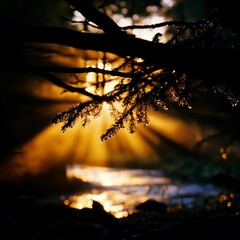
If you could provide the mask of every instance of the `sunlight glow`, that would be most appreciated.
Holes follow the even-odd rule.
[[[112,19],[121,27],[130,26],[134,24],[135,25],[150,25],[160,23],[167,21],[167,20],[162,12],[160,12],[165,10],[163,10],[154,5],[150,5],[146,7],[146,10],[149,14],[149,16],[142,16],[135,14],[131,17],[126,17],[127,12],[128,14],[128,9],[126,8],[122,5],[121,14],[119,13],[114,13],[114,11],[119,10],[117,6],[113,4],[110,5],[110,6],[108,15],[112,15]],[[166,30],[165,26],[160,28],[155,28],[135,29],[130,32],[140,38],[147,40],[152,41],[153,37],[158,33],[164,34]],[[163,0],[161,3],[163,8],[165,9],[170,8],[175,4],[175,0]],[[77,22],[81,22],[85,20],[81,13],[74,11],[74,15],[72,20]],[[99,29],[88,26],[87,29],[91,32],[97,32],[98,30]],[[78,25],[77,26],[80,30],[84,31],[82,24]],[[166,41],[165,37],[163,35],[161,40],[162,42]],[[124,4],[126,4],[125,1]]]
[[[135,29],[133,30],[133,34],[140,38],[151,41],[155,35],[155,34],[159,33],[159,32],[163,34],[166,29],[167,28],[163,28],[159,29],[159,28],[154,29],[148,28],[150,29]],[[167,20],[163,17],[158,15],[159,14],[154,13],[149,16],[150,17],[146,17],[142,19],[141,18],[140,24],[145,25],[147,25],[159,23],[166,21]],[[164,38],[160,40],[163,42],[164,40]]]
[[[161,4],[165,7],[169,8],[173,7],[176,3],[176,0],[161,0]]]
[[[67,174],[68,178],[75,177],[91,183],[95,188],[90,192],[84,193],[80,195],[75,195],[68,198],[68,201],[64,200],[65,204],[71,207],[81,209],[85,207],[92,208],[92,202],[93,200],[97,201],[103,205],[105,211],[112,213],[115,217],[120,218],[128,215],[132,211],[134,205],[147,200],[155,185],[160,193],[156,198],[157,199],[162,198],[167,188],[165,185],[170,185],[170,179],[161,176],[159,171],[153,170],[149,170],[149,174],[144,175],[141,169],[130,170],[126,169],[116,169],[104,167],[98,167],[90,168],[87,166],[74,164],[76,165],[69,165],[67,169]],[[176,191],[176,188],[172,188],[173,191]],[[123,191],[119,191],[120,188]]]
[[[73,128],[68,129],[65,133],[61,133],[61,125],[51,125],[51,124],[30,140],[16,149],[16,151],[24,153],[19,155],[14,155],[9,159],[8,164],[11,170],[11,175],[16,176],[28,173],[35,174],[43,171],[56,165],[64,164],[77,163],[87,164],[97,166],[126,166],[130,165],[153,166],[159,165],[162,160],[161,151],[163,150],[161,147],[162,142],[161,135],[174,142],[190,149],[194,148],[196,143],[201,137],[201,132],[197,126],[185,123],[180,120],[159,112],[154,112],[150,114],[150,123],[148,127],[139,125],[135,133],[131,134],[125,129],[121,129],[117,135],[104,142],[100,142],[100,135],[114,122],[109,114],[107,104],[102,110],[101,116],[93,120],[90,124],[83,128],[80,122],[76,122]],[[105,176],[101,176],[101,174],[96,173],[91,176],[97,181],[100,182],[105,186],[110,186],[111,184]],[[126,177],[119,175],[116,179],[118,185],[122,184]],[[128,181],[134,184],[139,184],[136,178],[134,183],[130,177]]]
[[[95,93],[101,96],[102,95],[107,93],[113,90],[115,86],[119,83],[120,79],[119,78],[115,79],[113,79],[113,77],[109,76],[111,77],[106,78],[106,76],[102,74],[91,72],[90,72],[86,74],[86,90],[91,93]],[[112,70],[112,64],[110,63],[103,64],[102,60],[100,58],[97,62],[97,64],[92,63],[91,65],[87,65],[86,67],[99,68],[99,69]],[[97,83],[101,83],[104,84],[104,87],[100,87],[100,89],[97,85]]]
[[[153,199],[157,201],[169,204],[184,205],[188,202],[189,205],[189,191],[192,191],[192,196],[196,195],[197,199],[201,194],[208,195],[216,194],[216,190],[211,185],[203,187],[197,184],[187,185],[181,185],[177,182],[175,182],[169,178],[164,177],[161,170],[116,168],[100,167],[95,167],[78,164],[68,165],[67,172],[68,179],[73,177],[81,179],[91,184],[92,188],[88,192],[80,193],[77,195],[66,197],[62,200],[65,204],[71,207],[81,209],[86,207],[88,208],[92,208],[92,202],[96,201],[100,203],[106,211],[111,213],[118,218],[125,217],[129,214],[135,211],[135,206],[149,199]],[[183,199],[185,195],[187,199]]]
[[[71,165],[67,167],[67,177],[69,178],[76,177],[83,180],[83,181],[90,182],[96,185],[108,187],[113,186],[126,186],[124,185],[131,186],[149,184],[149,183],[154,184],[165,184],[169,183],[169,179],[164,177],[152,178],[149,176],[144,176],[144,178],[141,174],[141,171],[132,173],[126,170],[126,171],[117,169],[114,172],[112,169],[101,167],[96,167],[90,171],[88,167],[80,166],[82,165],[76,165],[72,166]]]
[[[13,166],[11,173],[13,176],[17,175],[42,172],[49,168],[62,164],[76,163],[87,164],[97,166],[134,166],[139,165],[143,167],[156,166],[163,160],[162,153],[165,149],[162,148],[163,141],[161,137],[185,147],[192,148],[201,138],[201,133],[196,125],[185,123],[180,120],[161,112],[149,112],[149,116],[150,122],[148,127],[139,125],[134,134],[130,134],[127,129],[121,129],[117,135],[104,142],[100,140],[101,135],[113,124],[113,120],[109,113],[109,106],[105,102],[100,117],[91,120],[90,124],[83,128],[81,122],[81,118],[77,120],[74,126],[61,134],[61,125],[52,125],[50,121],[54,114],[65,110],[81,100],[79,96],[74,95],[74,100],[69,97],[72,93],[65,93],[59,96],[63,89],[55,86],[52,89],[52,84],[46,81],[42,87],[31,85],[31,92],[38,92],[38,97],[51,100],[53,99],[62,100],[67,96],[67,101],[75,100],[69,103],[64,103],[58,108],[58,102],[54,102],[54,107],[49,107],[49,109],[44,105],[41,115],[48,113],[44,120],[44,126],[29,137],[27,141],[15,148],[15,150],[24,154],[11,156],[8,165]],[[98,73],[89,72],[84,75],[82,83],[90,93],[96,93],[100,95],[106,94],[114,88],[121,78],[108,76]],[[81,52],[82,54],[77,55],[80,60],[76,62],[81,67],[97,67],[101,69],[111,70],[118,66],[119,60],[110,55],[115,61],[103,62],[104,53]],[[139,16],[139,24],[151,24],[164,21],[163,16],[158,16],[156,7],[152,7],[148,10],[152,13],[149,17],[144,19]],[[112,186],[109,180],[102,177],[95,174],[94,178],[104,186]],[[114,184],[121,185],[124,181],[119,175]],[[76,20],[82,20],[82,15],[74,12]],[[151,33],[148,37],[152,38],[155,30],[149,29]],[[114,15],[120,19],[124,19],[122,15],[120,16]],[[70,57],[68,58],[75,62],[75,58]],[[140,57],[137,61],[141,62],[143,61]],[[144,184],[136,181],[134,184]],[[133,182],[129,177],[128,181]],[[98,85],[104,84],[100,88]],[[39,117],[32,116],[34,119]],[[40,121],[36,124],[42,124]],[[48,96],[44,95],[49,92]],[[66,63],[70,64],[70,60]]]
[[[118,218],[126,217],[129,213],[129,212],[123,209],[123,203],[126,199],[122,193],[122,195],[117,192],[112,191],[112,192],[107,191],[109,192],[104,192],[97,194],[86,193],[82,195],[75,195],[70,197],[67,205],[73,208],[81,209],[84,208],[92,208],[93,201],[97,201],[103,205],[105,211],[109,212]]]

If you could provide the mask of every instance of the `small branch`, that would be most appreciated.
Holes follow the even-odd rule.
[[[134,25],[122,27],[123,30],[134,29],[142,29],[151,28],[151,29],[163,27],[168,26],[182,26],[191,27],[195,25],[197,23],[193,23],[182,21],[168,21],[164,22],[155,24],[147,25]]]
[[[101,97],[97,95],[95,95],[85,90],[85,88],[80,88],[71,86],[67,84],[54,75],[50,73],[40,71],[36,71],[34,72],[43,77],[54,84],[55,85],[59,87],[63,88],[68,91],[74,93],[79,93],[89,97],[93,99],[96,99]]]
[[[86,24],[86,21],[77,21],[67,18],[68,17],[64,17],[62,18],[72,23],[82,24]],[[100,29],[99,27],[95,25],[88,21],[87,20],[87,25],[93,27],[91,28]]]
[[[91,72],[105,74],[113,76],[126,77],[132,77],[132,73],[126,72],[121,72],[113,70],[107,70],[98,68],[88,67],[84,68],[80,68],[76,67],[77,68],[72,67],[46,66],[33,66],[29,65],[25,67],[26,69],[30,69],[39,71],[55,73],[67,73],[72,74],[89,73]],[[20,66],[22,67],[24,68],[24,66]]]

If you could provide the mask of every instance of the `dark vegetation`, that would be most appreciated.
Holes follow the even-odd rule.
[[[120,27],[110,18],[102,12],[103,7],[98,9],[88,1],[67,1],[72,7],[82,13],[86,20],[81,24],[93,24],[98,29],[97,33],[80,32],[72,29],[48,26],[38,26],[3,17],[1,19],[3,57],[5,61],[1,65],[1,69],[12,69],[21,71],[28,70],[39,75],[67,91],[87,96],[88,100],[80,103],[67,110],[57,114],[52,123],[63,123],[62,131],[73,126],[76,120],[80,118],[83,126],[89,123],[91,116],[96,117],[101,114],[103,102],[107,102],[110,106],[110,113],[114,120],[114,124],[101,136],[102,142],[116,134],[119,129],[126,127],[130,132],[134,132],[138,124],[148,125],[149,121],[148,116],[149,109],[157,110],[162,109],[167,109],[178,106],[184,108],[191,108],[194,95],[200,96],[212,91],[226,95],[232,106],[238,105],[238,72],[239,40],[239,30],[232,18],[232,14],[221,5],[214,8],[209,8],[208,15],[196,22],[174,21],[160,23],[153,26],[138,26]],[[79,49],[102,51],[115,54],[123,59],[122,63],[113,70],[108,70],[96,68],[79,68],[72,66],[37,64],[22,60],[25,45],[34,43],[52,43]],[[153,28],[167,26],[170,36],[166,42],[161,43],[161,34],[156,34],[152,41],[143,40],[132,35],[129,30],[137,28]],[[101,82],[96,82],[96,93],[87,92],[79,77],[85,72],[95,72],[103,75]],[[99,90],[103,89],[105,84],[110,81],[108,75],[122,78],[112,91],[99,94]],[[108,61],[105,55],[102,60],[105,65]],[[116,103],[122,104],[122,109],[116,108]],[[75,82],[71,79],[69,75],[75,77]]]
[[[1,213],[0,218],[2,229],[1,233],[4,239],[13,239],[17,238],[30,239],[76,239],[76,237],[83,239],[93,238],[102,239],[114,239],[118,240],[129,239],[167,239],[176,237],[186,239],[214,239],[219,238],[231,240],[239,239],[239,204],[231,208],[226,208],[225,203],[212,200],[207,203],[206,208],[202,209],[194,208],[190,210],[189,209],[169,208],[163,204],[151,201],[144,205],[136,206],[136,212],[124,218],[118,219],[114,218],[111,214],[107,213],[98,202],[94,202],[93,208],[74,209],[60,203],[53,199],[45,200],[22,196],[20,197],[1,197],[0,202],[0,209]]]

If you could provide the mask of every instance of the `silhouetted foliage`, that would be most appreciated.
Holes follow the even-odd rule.
[[[103,67],[89,67],[49,66],[18,63],[14,66],[19,69],[29,69],[45,78],[66,91],[78,93],[87,97],[78,104],[63,112],[57,113],[51,122],[55,123],[63,123],[62,131],[74,126],[75,122],[80,119],[83,126],[89,123],[91,119],[100,116],[105,103],[107,103],[109,112],[114,122],[101,137],[102,142],[112,137],[122,128],[127,128],[132,134],[139,124],[148,125],[149,121],[148,114],[150,110],[168,109],[174,106],[184,107],[191,109],[191,101],[193,94],[197,92],[203,95],[207,92],[217,92],[227,96],[232,106],[237,106],[239,102],[239,91],[236,87],[235,76],[238,70],[238,64],[236,60],[239,56],[239,37],[237,28],[229,24],[229,17],[225,18],[223,8],[212,7],[207,16],[197,22],[169,21],[147,26],[136,25],[120,27],[107,15],[106,10],[114,1],[107,1],[98,6],[94,1],[67,0],[73,11],[79,11],[83,16],[84,20],[75,23],[83,26],[84,30],[80,31],[72,29],[43,26],[34,26],[8,19],[2,18],[0,25],[4,33],[2,41],[6,44],[8,40],[29,43],[52,43],[85,50],[92,50],[114,54],[122,60],[119,65],[110,70],[106,68],[108,61],[105,53],[101,61]],[[155,35],[151,41],[140,39],[131,33],[132,29],[161,28],[166,26],[168,37],[163,43],[163,37],[160,32]],[[93,86],[95,91],[88,91],[86,81],[80,80],[82,75],[88,73],[96,73],[95,81],[87,84]],[[116,80],[117,76],[118,82],[111,91],[105,91],[106,85]],[[90,32],[89,28],[93,28],[94,32]],[[4,67],[8,66],[7,62]]]

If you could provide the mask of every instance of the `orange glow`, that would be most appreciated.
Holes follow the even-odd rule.
[[[150,126],[149,127],[160,133],[167,138],[178,144],[186,147],[190,149],[194,149],[196,145],[196,142],[200,141],[202,138],[201,130],[199,126],[198,125],[194,123],[190,124],[185,123],[180,119],[172,117],[162,112],[154,112],[151,116]]]
[[[119,166],[134,162],[139,162],[144,165],[154,165],[162,161],[158,149],[162,142],[161,138],[159,134],[181,145],[190,144],[190,149],[195,143],[192,139],[198,141],[201,137],[199,130],[196,126],[183,123],[179,120],[160,112],[150,112],[150,123],[148,127],[139,125],[134,134],[129,134],[128,130],[124,129],[120,130],[117,135],[104,142],[100,142],[100,137],[113,123],[113,119],[110,117],[108,104],[105,102],[101,114],[98,118],[92,119],[92,122],[84,128],[81,126],[80,122],[76,122],[72,129],[68,129],[65,133],[61,133],[61,125],[49,125],[26,143],[18,147],[16,150],[24,153],[11,158],[8,165],[15,167],[11,172],[12,175],[19,175],[27,173],[31,173],[35,174],[55,165],[71,163],[80,163],[103,166],[108,166],[110,162]],[[87,91],[101,95],[111,91],[120,80],[116,78],[113,78],[109,76],[105,79],[102,74],[98,74],[97,80],[96,73],[89,72],[85,76],[86,81],[85,86]],[[65,97],[69,100],[79,101],[79,96],[73,95],[72,100],[70,97],[71,93],[65,93],[59,97],[61,89],[51,84],[44,81],[41,88],[44,94],[50,91],[50,97],[43,95],[43,98],[61,100]],[[98,67],[104,69],[111,70],[116,63],[107,63],[104,65],[101,60],[86,60],[84,66],[91,67]],[[100,81],[106,81],[103,88],[96,88],[96,80]],[[69,105],[65,107],[61,106],[61,111],[67,109]],[[56,109],[51,109],[53,115],[57,110],[57,106]],[[35,88],[32,86],[34,95]]]
[[[105,211],[109,212],[115,216],[116,218],[120,218],[125,217],[129,214],[129,212],[125,210],[123,210],[123,202],[125,199],[124,195],[121,196],[118,191],[116,195],[113,190],[112,194],[108,192],[109,193],[104,192],[100,194],[86,194],[88,193],[81,195],[82,196],[77,195],[70,197],[70,204],[67,205],[71,207],[79,209],[86,208],[92,208],[93,200],[97,201],[103,205]],[[112,204],[115,202],[119,202],[119,204]],[[114,196],[118,196],[116,197],[114,199]]]
[[[225,149],[224,148],[220,148],[220,152],[221,154],[225,152]]]
[[[76,164],[72,165],[68,165],[67,171],[67,175],[69,178],[73,177],[81,179],[93,185],[89,191],[68,197],[68,202],[63,199],[61,200],[69,206],[80,209],[87,207],[88,208],[92,208],[92,204],[94,200],[99,202],[107,212],[112,213],[115,217],[120,218],[126,216],[134,211],[135,211],[135,206],[149,199],[153,199],[157,201],[173,204],[174,200],[176,205],[180,204],[183,208],[185,204],[183,198],[178,198],[180,192],[184,193],[187,188],[189,192],[189,185],[181,186],[179,183],[177,184],[169,178],[163,177],[161,170],[133,169],[101,167],[95,167],[84,165],[79,165]],[[197,185],[192,186],[195,190],[196,198],[199,198],[199,193],[208,194],[213,190],[200,189]],[[214,195],[218,194],[218,188]],[[222,197],[227,197],[226,195],[222,195]]]
[[[104,79],[102,74],[94,73],[95,72],[90,72],[86,74],[86,90],[89,92],[94,94],[95,93],[100,96],[109,92],[113,90],[115,86],[119,83],[120,79],[120,78],[115,79],[109,75],[106,80],[104,75]],[[87,67],[97,68],[102,69],[108,70],[112,70],[112,64],[108,63],[105,64],[105,66],[101,60],[98,60],[96,65],[93,63],[97,61],[87,61]],[[100,88],[95,85],[97,83],[95,82],[103,83],[104,81],[104,87],[102,87]],[[97,82],[96,80],[97,78]]]
[[[222,153],[221,157],[222,157],[223,160],[226,160],[227,158],[227,154],[226,153]]]
[[[101,142],[100,136],[112,125],[113,121],[108,112],[108,104],[104,102],[104,106],[100,117],[93,119],[89,125],[83,128],[78,121],[72,128],[61,134],[61,125],[51,125],[50,123],[35,135],[31,136],[28,141],[18,146],[14,151],[22,152],[24,154],[11,156],[7,164],[9,168],[11,176],[20,176],[27,173],[36,174],[45,170],[61,164],[78,163],[101,166],[106,166],[113,165],[118,166],[138,164],[144,166],[155,166],[162,161],[161,150],[162,141],[161,136],[175,143],[190,149],[194,148],[197,141],[201,140],[202,135],[197,125],[185,123],[178,119],[167,115],[163,112],[150,112],[150,123],[148,127],[140,125],[134,134],[130,134],[126,129],[121,129],[118,134],[105,142]],[[67,47],[63,49],[64,53],[71,52],[71,57],[61,56],[56,54],[51,58],[51,62],[73,67],[98,67],[102,69],[110,70],[119,65],[119,59],[113,54],[91,51],[78,50]],[[76,94],[67,92],[61,95],[63,89],[55,86],[42,79],[41,80],[34,78],[29,80],[29,93],[42,99],[62,101],[72,101],[73,105],[83,99]],[[119,79],[91,72],[82,75],[84,80],[82,84],[89,92],[101,95],[111,91],[119,81]],[[148,8],[152,15],[144,20],[139,18],[140,23],[147,24],[151,24],[163,21],[162,17],[158,17],[155,8]],[[158,29],[153,29],[149,31],[147,36],[141,35],[143,37],[152,38]],[[104,81],[104,88],[96,88],[96,75],[101,83]],[[74,12],[75,20],[82,18],[81,14]],[[58,110],[57,106],[51,109],[52,117]],[[109,61],[104,64],[102,60],[105,56]],[[61,107],[61,111],[70,108],[68,103],[65,108]],[[59,50],[56,45],[48,45],[54,49]],[[166,1],[169,5],[171,1]],[[10,173],[6,171],[6,176]],[[137,61],[141,62],[140,57]],[[123,16],[117,20],[123,19]]]
[[[226,201],[228,198],[229,197],[225,194],[221,194],[219,197],[219,201],[222,202]]]
[[[148,127],[139,125],[135,133],[131,134],[125,129],[121,129],[116,135],[102,143],[99,136],[114,122],[109,114],[107,104],[105,104],[101,114],[98,118],[92,120],[84,129],[78,121],[73,127],[65,132],[61,134],[61,125],[49,125],[26,143],[18,147],[16,151],[24,153],[19,155],[13,155],[8,162],[8,166],[11,171],[9,174],[13,176],[19,176],[26,173],[31,173],[36,174],[60,164],[76,163],[80,163],[98,166],[109,166],[109,163],[114,166],[122,166],[130,164],[142,164],[142,166],[153,166],[157,164],[161,161],[161,155],[158,149],[162,146],[161,135],[174,142],[190,149],[194,148],[197,141],[201,136],[199,128],[194,125],[186,124],[180,120],[172,118],[172,117],[160,112],[154,112],[150,113],[150,123]]]
[[[152,188],[154,188],[154,192],[158,189],[163,192],[167,189],[166,185],[171,183],[169,178],[162,177],[156,170],[154,175],[144,173],[140,170],[135,169],[131,171],[124,169],[101,167],[96,167],[92,168],[84,165],[76,165],[68,166],[67,171],[68,178],[75,177],[91,183],[96,187],[91,192],[87,192],[79,195],[70,196],[67,205],[71,207],[81,209],[85,207],[92,208],[92,202],[93,200],[97,201],[103,205],[105,211],[112,213],[115,217],[120,218],[128,215],[133,210],[133,206],[142,202],[146,201],[151,193]],[[154,198],[163,199],[163,194],[158,194]],[[176,187],[171,189],[176,190]]]
[[[95,167],[95,169],[91,171],[89,171],[88,167],[84,168],[86,167],[79,165],[79,167],[78,168],[75,164],[73,168],[71,165],[67,167],[67,173],[66,173],[68,178],[75,177],[83,180],[84,181],[92,182],[102,186],[108,187],[113,186],[122,186],[126,185],[131,186],[140,185],[144,185],[149,183],[149,178],[143,178],[142,176],[134,175],[134,177],[128,172],[130,171],[123,171],[125,170],[119,171],[117,168],[116,171],[111,170],[111,172],[108,172],[108,168],[100,167]],[[169,179],[164,177],[159,177],[150,183],[154,184],[165,184],[169,183]],[[166,186],[164,185],[162,189],[166,190]]]

